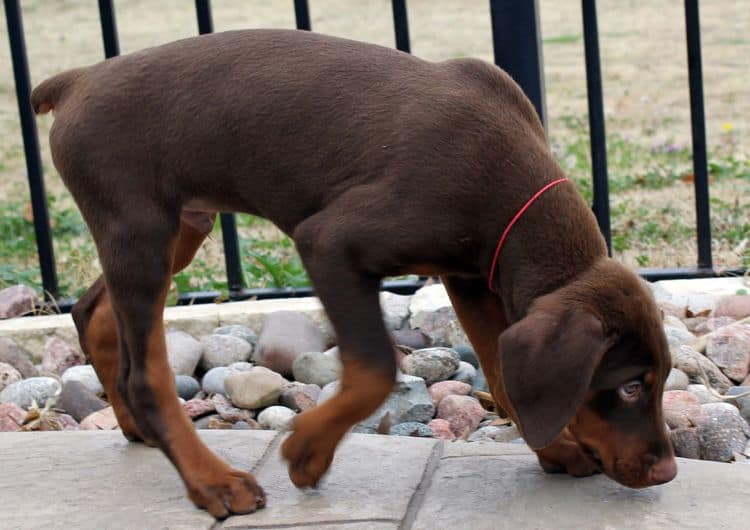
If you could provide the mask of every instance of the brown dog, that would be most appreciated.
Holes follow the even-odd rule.
[[[599,469],[626,486],[640,487],[669,481],[677,472],[661,413],[661,396],[670,361],[657,307],[639,278],[609,258],[592,213],[569,181],[560,183],[528,202],[544,185],[562,177],[535,111],[516,84],[498,68],[470,58],[433,64],[391,49],[303,32],[259,30],[222,33],[188,39],[64,73],[43,82],[31,96],[36,112],[57,112],[50,139],[55,165],[77,202],[97,244],[104,274],[73,310],[81,341],[103,382],[126,437],[158,445],[178,468],[193,502],[218,517],[251,511],[265,504],[264,493],[249,474],[231,469],[207,451],[180,408],[166,359],[162,311],[171,275],[186,266],[211,228],[215,211],[232,211],[264,216],[292,237],[337,334],[344,366],[340,394],[298,418],[282,449],[293,483],[314,487],[330,465],[336,445],[352,425],[372,414],[392,389],[397,365],[377,300],[381,278],[406,273],[441,274],[458,315],[479,356],[495,400],[515,420],[545,469],[586,476]],[[499,237],[522,206],[528,208],[509,231],[493,268]]]

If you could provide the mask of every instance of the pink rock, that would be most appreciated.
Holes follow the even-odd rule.
[[[222,420],[229,422],[233,424],[239,421],[243,421],[249,423],[253,421],[255,416],[254,412],[248,410],[235,407],[227,398],[220,394],[215,394],[211,399],[215,406],[216,411],[220,416]]]
[[[697,396],[690,392],[681,390],[665,391],[662,399],[665,421],[671,429],[685,428],[695,426],[703,414],[700,402]]]
[[[432,429],[435,434],[437,438],[452,441],[456,438],[451,429],[449,421],[442,419],[432,419],[427,425]]]
[[[14,367],[8,363],[0,362],[0,390],[4,389],[7,386],[23,379],[22,374]]]
[[[216,406],[215,402],[209,399],[192,399],[187,401],[183,404],[183,408],[190,418],[193,419],[200,417],[213,412],[216,410]]]
[[[294,382],[283,390],[280,399],[280,403],[296,412],[303,412],[315,406],[322,389],[317,385]]]
[[[35,291],[29,287],[24,285],[16,285],[0,291],[0,319],[10,318],[34,312],[36,304],[41,300]]]
[[[437,418],[448,420],[452,432],[458,437],[462,437],[476,430],[479,424],[485,416],[487,412],[474,397],[459,395],[450,395],[443,398],[438,407]]]
[[[80,430],[81,428],[77,421],[70,415],[61,413],[54,416],[63,431]],[[40,425],[38,431],[52,431],[57,429],[52,427],[49,422],[45,422],[43,421]]]
[[[750,316],[750,295],[730,295],[720,299],[712,314],[718,317],[724,316],[733,318],[738,320]]]
[[[705,319],[692,330],[696,335],[703,335],[707,333],[715,331],[718,329],[731,324],[735,322],[735,319],[728,317],[716,317],[714,318],[709,318]]]
[[[20,407],[14,403],[0,403],[0,432],[16,432],[26,416],[26,412]]]
[[[750,362],[750,325],[735,324],[720,328],[715,334],[709,336],[706,345],[706,356],[728,377],[737,383],[742,382],[747,375]]]
[[[279,311],[270,314],[266,317],[257,342],[254,354],[254,358],[259,365],[266,367],[284,376],[292,376],[292,364],[302,353],[326,351],[326,341],[321,331],[307,315],[290,311]]]
[[[468,395],[471,391],[472,387],[468,384],[460,381],[447,380],[435,383],[428,388],[428,391],[432,399],[434,405],[437,407],[444,397],[451,395]]]
[[[112,430],[118,428],[118,424],[113,407],[108,407],[106,408],[91,414],[82,420],[80,424],[81,429],[88,430]]]
[[[50,337],[45,344],[42,362],[42,366],[43,370],[60,375],[69,367],[85,364],[85,356],[79,351],[71,346],[63,340],[57,337]]]

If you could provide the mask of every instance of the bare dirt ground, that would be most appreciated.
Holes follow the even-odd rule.
[[[607,131],[651,145],[664,141],[690,145],[689,102],[683,0],[599,0],[598,7]],[[747,87],[750,62],[750,11],[746,0],[703,0],[701,10],[706,110],[709,147],[717,143],[730,130],[739,153],[750,154],[750,92]],[[104,58],[96,3],[72,0],[27,0],[22,2],[32,80],[34,84],[57,72]],[[586,114],[586,88],[580,3],[570,0],[539,0],[542,29],[550,139],[564,144],[567,132],[564,117]],[[413,54],[435,61],[465,55],[492,60],[489,3],[485,0],[409,0],[408,7]],[[197,34],[194,3],[186,0],[117,0],[116,6],[121,49],[123,53]],[[309,0],[314,31],[395,46],[389,0]],[[0,202],[26,196],[25,170],[6,28],[2,23],[0,35]],[[215,31],[259,27],[294,27],[294,14],[291,0],[213,0]],[[695,261],[694,242],[667,249],[653,249],[649,266],[693,265]],[[684,186],[678,190],[634,191],[636,198],[657,205],[677,199],[686,205],[679,214],[692,216],[692,192]],[[38,120],[48,191],[58,196],[63,187],[52,165],[46,139],[52,117],[46,116]],[[712,189],[714,196],[728,202],[739,196],[746,208],[750,189],[747,179]],[[736,251],[716,249],[719,263],[735,266],[740,262]],[[207,244],[208,261],[220,261],[220,244],[215,241]],[[268,233],[268,228],[256,224],[254,229]],[[620,256],[632,264],[630,253]]]

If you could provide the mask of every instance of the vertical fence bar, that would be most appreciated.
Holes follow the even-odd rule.
[[[522,88],[534,105],[546,129],[546,114],[541,36],[538,14],[538,0],[490,0],[490,11],[495,64],[504,69]]]
[[[311,31],[311,24],[308,1],[306,0],[294,0],[294,4],[297,29]]]
[[[587,84],[591,157],[592,161],[593,195],[593,209],[601,231],[606,241],[608,249],[611,256],[611,235],[606,143],[605,120],[603,107],[602,82],[598,36],[598,28],[596,6],[596,0],[582,0],[583,24]]]
[[[115,16],[114,6],[112,0],[98,0],[101,27],[105,53],[106,58],[114,57],[120,54],[119,42]]]
[[[244,287],[244,277],[241,264],[240,250],[237,231],[235,214],[230,213],[220,213],[220,219],[228,286],[230,293],[241,291]],[[195,0],[198,28],[200,34],[212,33],[214,30],[210,0]]]
[[[685,0],[686,33],[689,77],[694,175],[698,256],[698,268],[712,268],[711,231],[708,180],[707,147],[706,137],[703,88],[699,9],[698,0]]]
[[[406,0],[392,0],[392,8],[397,49],[411,54],[410,45],[410,41],[408,21]]]
[[[31,85],[20,4],[19,0],[5,0],[4,5],[10,45],[15,83],[23,141],[34,223],[35,236],[45,299],[55,299],[59,297],[59,288],[55,265],[55,260],[48,214],[42,164],[39,149],[38,133],[34,114],[30,99]]]

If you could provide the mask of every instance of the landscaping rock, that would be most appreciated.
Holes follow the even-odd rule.
[[[394,331],[391,333],[394,344],[408,347],[414,350],[427,348],[431,345],[431,341],[429,337],[420,330],[404,329]]]
[[[265,429],[276,430],[285,430],[296,415],[294,411],[286,407],[277,405],[275,406],[271,406],[263,410],[258,416],[257,420],[261,427]]]
[[[236,407],[226,398],[220,394],[216,394],[210,399],[215,403],[216,411],[222,419],[231,423],[235,423],[239,421],[243,421],[247,423],[254,421],[255,415],[252,411]]]
[[[701,447],[701,457],[705,460],[710,460],[726,462],[730,461],[734,458],[734,454],[743,452],[750,437],[750,428],[736,407],[728,403],[711,403],[702,405],[703,415],[697,424]]]
[[[86,417],[107,407],[108,403],[101,399],[89,389],[78,381],[69,381],[63,385],[62,390],[55,407],[62,409],[78,422],[82,421]]]
[[[202,344],[190,335],[182,331],[174,330],[170,330],[165,336],[168,362],[172,370],[175,375],[185,375],[189,376],[193,374],[203,353],[203,348]]]
[[[0,403],[14,403],[22,408],[27,409],[35,402],[39,407],[43,407],[46,403],[48,399],[53,398],[60,391],[60,384],[56,379],[48,377],[34,377],[13,383],[4,388],[0,394]]]
[[[709,318],[703,319],[703,321],[695,327],[694,334],[698,335],[698,336],[715,331],[723,327],[733,324],[736,320],[728,317],[716,317],[714,318]]]
[[[37,304],[42,301],[36,291],[25,285],[16,285],[0,290],[0,319],[11,318],[34,312]]]
[[[436,437],[440,439],[451,441],[455,440],[456,437],[451,428],[449,421],[442,419],[432,419],[427,425],[435,434]]]
[[[413,422],[406,422],[395,425],[391,428],[389,434],[389,435],[428,438],[435,438],[436,436],[432,429],[423,423]]]
[[[410,324],[413,329],[419,329],[429,337],[433,346],[448,347],[469,344],[469,341],[459,323],[453,307],[447,306],[432,312],[425,312],[413,314],[410,319]]]
[[[223,334],[221,335],[211,335],[203,338],[201,342],[203,346],[203,355],[200,361],[200,366],[205,370],[228,365],[237,362],[246,361],[250,358],[252,349],[251,345],[245,340],[232,335]]]
[[[241,361],[232,363],[227,367],[233,370],[239,372],[243,372],[251,370],[255,366],[251,363],[246,361]]]
[[[84,354],[71,346],[63,340],[54,336],[47,339],[44,348],[42,360],[42,367],[45,371],[59,375],[72,366],[76,366],[84,364],[86,360]]]
[[[474,349],[470,346],[457,346],[453,348],[459,355],[461,361],[467,362],[477,369],[480,367],[478,358]]]
[[[447,380],[445,381],[437,382],[429,387],[428,391],[436,408],[438,407],[441,400],[449,395],[469,395],[472,389],[471,385],[464,382],[451,380]]]
[[[257,342],[257,335],[253,330],[243,325],[233,324],[235,325],[228,325],[216,328],[212,333],[216,335],[229,335],[246,341],[253,350]]]
[[[438,407],[437,418],[448,420],[452,432],[459,438],[464,438],[477,429],[478,425],[485,416],[487,412],[474,397],[467,396],[449,395],[442,399]]]
[[[0,432],[16,432],[26,417],[26,412],[15,403],[0,403]]]
[[[726,393],[727,396],[734,396],[746,394],[733,400],[737,405],[743,417],[750,422],[750,386],[737,386],[729,389]]]
[[[708,378],[710,385],[721,393],[726,392],[730,387],[734,386],[731,380],[724,375],[718,367],[707,358],[689,346],[684,345],[672,351],[673,359],[673,365],[684,372],[693,380],[699,381],[701,377],[701,368]]]
[[[186,400],[190,400],[200,391],[201,387],[197,380],[191,376],[183,375],[175,375],[175,383],[178,396]]]
[[[113,407],[108,407],[93,413],[82,420],[80,424],[81,429],[88,430],[111,430],[119,428]]]
[[[307,384],[296,382],[291,382],[282,392],[278,402],[296,412],[303,412],[315,406],[320,395],[321,391],[321,387],[315,384]]]
[[[664,391],[681,390],[687,390],[688,385],[689,381],[688,375],[676,368],[672,368],[666,381]]]
[[[451,380],[463,382],[472,385],[477,372],[476,368],[467,362],[463,361],[460,361],[458,370],[451,376]]]
[[[706,356],[728,377],[739,384],[748,374],[748,366],[750,362],[750,325],[733,324],[723,327],[708,337],[706,345]]]
[[[520,437],[520,433],[515,426],[506,425],[508,426],[489,426],[481,427],[475,431],[469,436],[467,441],[472,442],[482,441],[505,442],[507,443]]]
[[[670,430],[670,437],[676,456],[685,458],[700,459],[700,439],[698,429],[693,427],[689,428],[681,428]]]
[[[193,425],[196,430],[206,430],[210,428],[209,424],[213,420],[214,422],[222,418],[217,414],[211,414],[213,415],[204,416],[194,421]]]
[[[697,396],[690,392],[678,390],[664,392],[662,401],[663,405],[664,419],[670,429],[674,429],[691,427],[696,425],[702,414],[701,404]]]
[[[708,388],[704,385],[700,384],[689,384],[687,390],[696,396],[701,404],[723,402],[723,400],[711,393]]]
[[[233,429],[233,424],[230,422],[225,420],[220,417],[210,416],[207,427],[212,430],[229,430]]]
[[[235,373],[228,376],[224,382],[227,395],[236,406],[249,409],[255,409],[269,406],[277,403],[281,393],[289,382],[276,372],[255,367],[251,371]]]
[[[103,394],[104,389],[92,365],[81,365],[68,368],[62,375],[61,379],[64,384],[70,381],[77,381],[84,385],[92,392],[98,395]]]
[[[475,391],[489,392],[489,388],[482,369],[481,370],[481,366],[477,371],[472,386],[472,393],[477,392]]]
[[[216,411],[216,407],[213,401],[209,399],[192,399],[187,401],[182,405],[184,410],[191,419],[199,418]]]
[[[717,304],[712,314],[717,317],[730,317],[737,320],[750,316],[750,295],[744,294],[746,295],[731,295],[721,298]]]
[[[23,377],[19,371],[14,367],[8,363],[0,362],[0,391],[2,391],[5,387],[9,385],[17,382],[23,379]]]
[[[233,424],[233,430],[253,430],[260,429],[260,425],[254,421],[252,423],[244,421],[238,421]]]
[[[227,392],[225,386],[226,377],[240,372],[230,367],[216,367],[205,373],[201,382],[201,387],[203,391],[209,394],[217,393],[226,396]]]
[[[664,329],[670,349],[676,349],[683,345],[688,345],[693,343],[696,337],[691,333],[687,329],[684,325],[679,326],[677,325],[664,325]]]
[[[450,378],[458,369],[460,364],[459,355],[451,348],[435,347],[414,351],[405,357],[401,363],[401,369],[405,374],[412,375],[423,378],[428,385]]]
[[[411,296],[400,295],[386,291],[380,293],[380,302],[384,319],[387,329],[392,330],[400,330],[407,324],[409,315],[409,307],[411,300]]]
[[[327,351],[323,352],[309,352],[301,354],[293,363],[292,371],[295,380],[302,383],[313,384],[321,387],[340,378],[342,367],[341,362],[339,358],[338,347],[334,347]]]
[[[71,415],[62,413],[55,413],[54,417],[55,423],[42,421],[38,430],[43,431],[61,430],[66,431],[77,431],[82,429],[79,424]]]
[[[296,358],[306,352],[325,351],[326,341],[321,331],[310,318],[303,314],[287,311],[279,311],[269,314],[266,318],[256,346],[255,357],[256,362],[284,376],[290,376],[292,372],[292,366]]]
[[[4,337],[0,337],[0,362],[9,364],[18,370],[24,378],[28,378],[37,376],[38,372],[31,361],[31,354],[19,346],[11,339]]]

